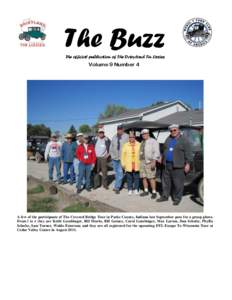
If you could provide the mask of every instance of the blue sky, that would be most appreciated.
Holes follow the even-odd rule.
[[[181,100],[195,108],[203,107],[203,80],[29,80],[27,84],[28,110],[28,123],[37,124],[44,124],[53,130],[59,130],[63,133],[67,131],[72,124],[77,128],[83,123],[91,125],[95,124],[100,113],[103,112],[108,104],[116,104],[125,106],[129,108],[139,108],[147,106],[158,101],[168,101]]]

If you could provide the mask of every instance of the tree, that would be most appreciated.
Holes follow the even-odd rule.
[[[95,134],[98,132],[99,127],[97,123],[91,127],[91,131],[94,135]]]
[[[122,113],[128,111],[128,108],[124,107],[124,106],[112,104],[113,105],[107,105],[107,106],[104,112],[99,115],[99,119],[108,118],[117,116]]]
[[[51,134],[51,130],[48,126],[47,128],[44,124],[37,124],[33,125],[31,124],[27,124],[27,136],[50,136]]]
[[[82,124],[81,126],[80,124],[79,131],[79,132],[84,133],[88,133],[92,132],[91,127],[87,124]]]
[[[153,107],[154,106],[162,104],[166,104],[165,103],[164,101],[158,101],[154,103],[153,102],[151,106]]]
[[[62,136],[61,132],[58,130],[57,130],[53,133],[55,133],[58,139]]]
[[[77,132],[77,131],[74,125],[71,125],[70,130],[69,128],[68,133],[70,133],[74,136],[76,136]]]

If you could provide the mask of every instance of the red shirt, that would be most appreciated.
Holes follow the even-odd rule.
[[[76,150],[76,156],[78,160],[85,164],[95,164],[96,160],[96,155],[94,147],[94,145],[90,144],[87,145],[87,149],[85,149],[84,144],[83,146],[82,144],[78,146]]]

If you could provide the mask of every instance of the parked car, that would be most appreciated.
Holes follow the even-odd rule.
[[[27,140],[27,152],[29,153],[28,158],[33,157],[38,162],[42,162],[40,161],[44,160],[44,155],[46,146],[49,140],[49,137],[47,136],[29,136]]]
[[[23,33],[19,34],[19,38],[20,40],[24,40],[24,38],[27,42],[28,41],[32,38],[36,38],[36,39],[40,38],[41,40],[45,40],[46,36],[46,34],[42,32],[40,27],[30,27],[29,26],[28,31],[24,31]]]
[[[186,175],[185,180],[185,186],[196,184],[200,201],[203,205],[203,143],[203,127],[198,127],[186,125],[182,125],[180,128],[182,134],[188,139],[191,144],[193,153],[193,163],[192,161],[190,172]],[[163,149],[163,144],[166,138],[169,134],[168,126],[171,124],[161,124],[156,122],[142,121],[135,122],[124,125],[124,128],[126,132],[133,130],[137,133],[137,138],[140,142],[142,138],[140,134],[140,131],[145,128],[149,129],[150,135],[156,139],[160,144],[160,150],[162,155]],[[161,181],[162,170],[163,166],[158,163],[157,170],[157,181]],[[160,134],[162,136],[161,141],[159,138]]]

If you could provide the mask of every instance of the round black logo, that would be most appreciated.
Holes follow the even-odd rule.
[[[183,33],[185,41],[190,45],[196,47],[200,47],[205,45],[210,41],[212,34],[212,30],[211,26],[205,19],[199,18],[193,18],[186,23],[183,30]]]

